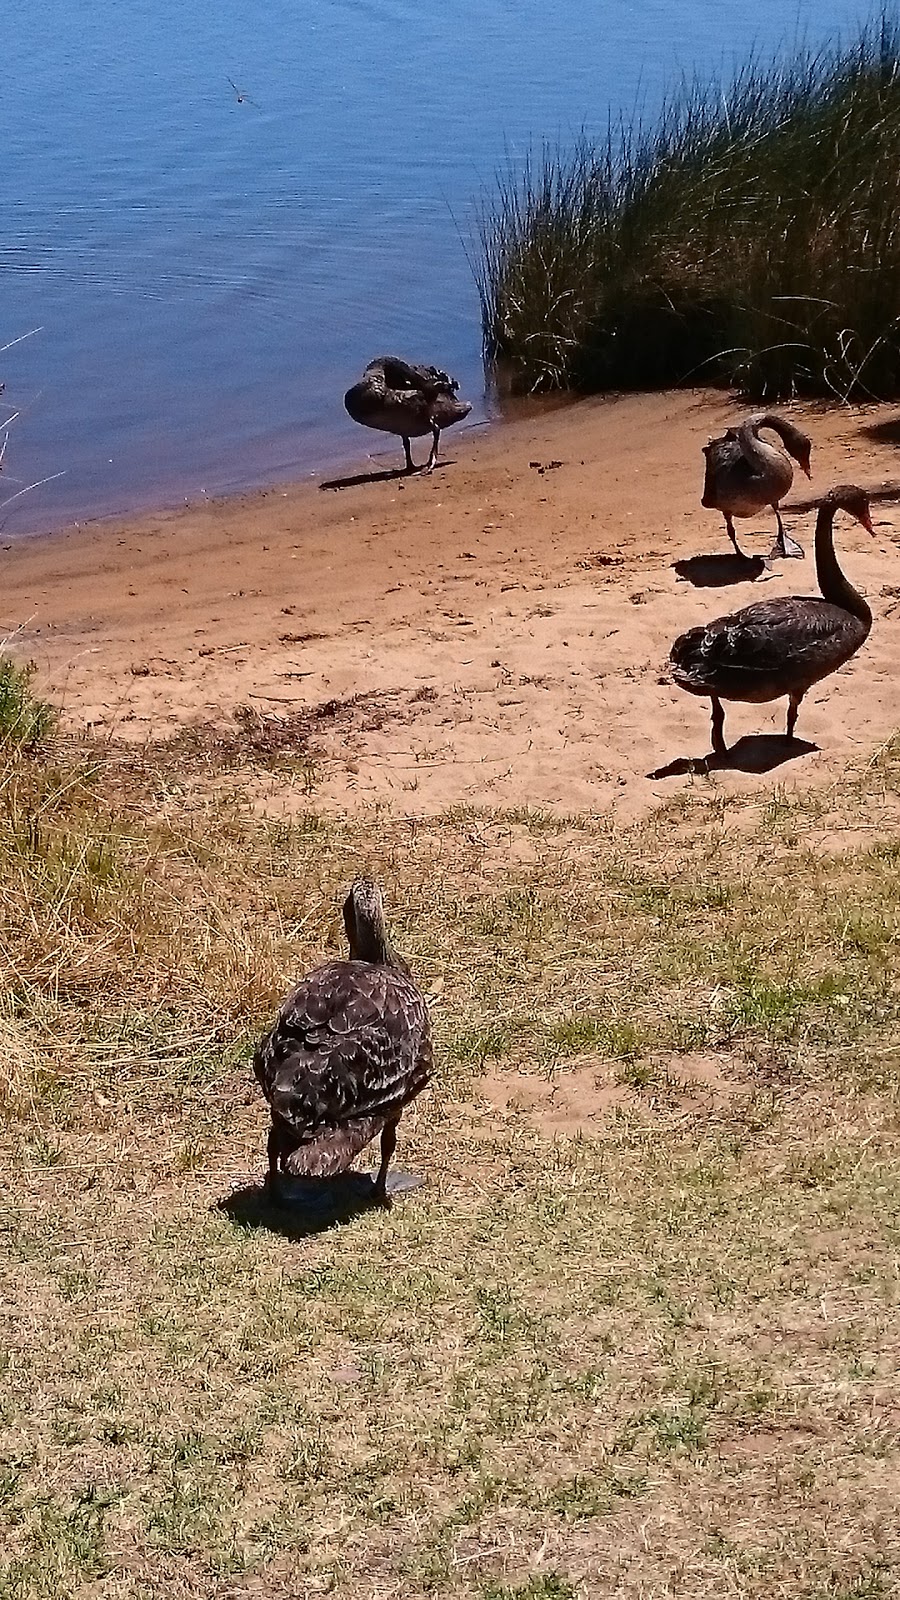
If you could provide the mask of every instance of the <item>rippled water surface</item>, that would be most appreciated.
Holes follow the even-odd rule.
[[[814,43],[855,25],[868,9],[843,0],[801,0],[793,9],[769,0],[742,7],[715,0],[461,0],[446,7],[395,0],[102,0],[40,0],[7,18],[0,103],[0,344],[41,327],[0,357],[7,410],[22,409],[11,429],[0,498],[51,472],[65,475],[0,510],[7,533],[286,478],[392,448],[392,441],[356,429],[342,411],[341,394],[371,356],[388,350],[447,366],[477,403],[471,421],[485,417],[477,296],[466,250],[474,251],[477,196],[507,155],[519,159],[534,142],[605,129],[609,111],[654,105],[679,72],[722,67],[754,45],[766,55],[801,36]]]

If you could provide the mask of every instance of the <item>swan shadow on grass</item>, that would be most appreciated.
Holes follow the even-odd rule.
[[[677,560],[672,565],[676,574],[696,587],[722,587],[744,582],[755,581],[770,572],[766,559],[760,555],[744,555],[730,554],[701,555]]]
[[[743,736],[723,755],[712,753],[704,757],[678,757],[646,775],[653,780],[689,774],[706,774],[719,770],[724,771],[731,770],[760,775],[767,773],[795,759],[818,750],[818,745],[795,737],[789,739],[785,734],[761,734]]]
[[[283,1201],[279,1205],[273,1202],[263,1185],[249,1185],[235,1190],[215,1204],[215,1209],[225,1213],[236,1226],[248,1230],[260,1228],[297,1240],[325,1232],[373,1209],[372,1199],[375,1176],[366,1172],[350,1171],[339,1176],[323,1179],[283,1180]],[[396,1169],[388,1175],[386,1189],[391,1200],[420,1188],[425,1179]]]
[[[426,474],[423,467],[418,467],[411,473],[404,467],[382,470],[323,481],[318,485],[321,491],[338,491],[360,486],[400,480],[414,480],[420,476],[430,476],[440,468],[454,464],[450,458],[442,457],[435,465],[431,474]]]

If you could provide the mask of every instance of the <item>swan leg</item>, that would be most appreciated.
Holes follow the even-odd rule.
[[[403,441],[406,463],[406,471],[411,474],[417,470],[412,459],[410,445],[410,440],[408,436],[403,436]]]
[[[388,1167],[396,1147],[398,1117],[384,1125],[381,1136],[381,1160],[373,1191],[372,1202],[389,1210],[392,1203],[386,1191],[386,1182]]]
[[[265,1184],[267,1195],[272,1204],[279,1205],[283,1203],[283,1199],[279,1180],[282,1151],[281,1137],[273,1124],[269,1131],[267,1142],[268,1167]]]
[[[786,533],[778,506],[773,506],[777,522],[778,532],[775,542],[769,554],[769,559],[803,558],[805,553],[801,545]]]
[[[432,424],[432,431],[433,439],[431,451],[427,462],[424,471],[428,473],[432,472],[436,463],[440,434],[440,429],[434,424]]]
[[[725,756],[727,752],[727,746],[725,742],[723,729],[725,716],[724,709],[718,697],[712,696],[711,734],[713,751],[717,756]]]
[[[733,519],[729,513],[724,513],[727,532],[733,546],[736,556],[743,560],[751,560],[741,548],[738,543],[735,531]]]
[[[800,704],[803,697],[802,694],[796,695],[792,694],[789,698],[789,704],[786,728],[786,738],[793,739]]]

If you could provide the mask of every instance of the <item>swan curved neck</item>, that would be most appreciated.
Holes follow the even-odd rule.
[[[853,614],[869,628],[872,622],[872,614],[864,598],[852,585],[841,570],[834,548],[833,527],[837,507],[822,504],[818,512],[815,534],[815,557],[817,581],[822,595],[825,600]]]
[[[759,430],[764,427],[769,428],[781,437],[780,418],[763,414],[750,417],[738,427],[738,438],[742,452],[748,461],[764,469],[770,469],[774,466],[791,466],[785,449],[759,437]]]

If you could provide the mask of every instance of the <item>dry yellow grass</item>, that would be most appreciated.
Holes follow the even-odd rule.
[[[458,812],[424,824],[388,817],[345,825],[304,810],[289,824],[256,815],[191,752],[129,755],[60,744],[35,757],[5,749],[0,810],[3,1095],[0,1449],[0,1600],[242,1600],[304,1596],[564,1600],[577,1596],[873,1600],[898,1589],[898,1153],[900,750],[890,746],[830,795],[725,802],[708,785],[634,830],[598,818]],[[363,1214],[321,1233],[266,1212],[257,1196],[265,1118],[245,1060],[290,977],[339,945],[339,887],[362,866],[382,879],[397,940],[434,996],[440,1076],[401,1127],[400,1162],[428,1172],[430,1184],[386,1215]]]

